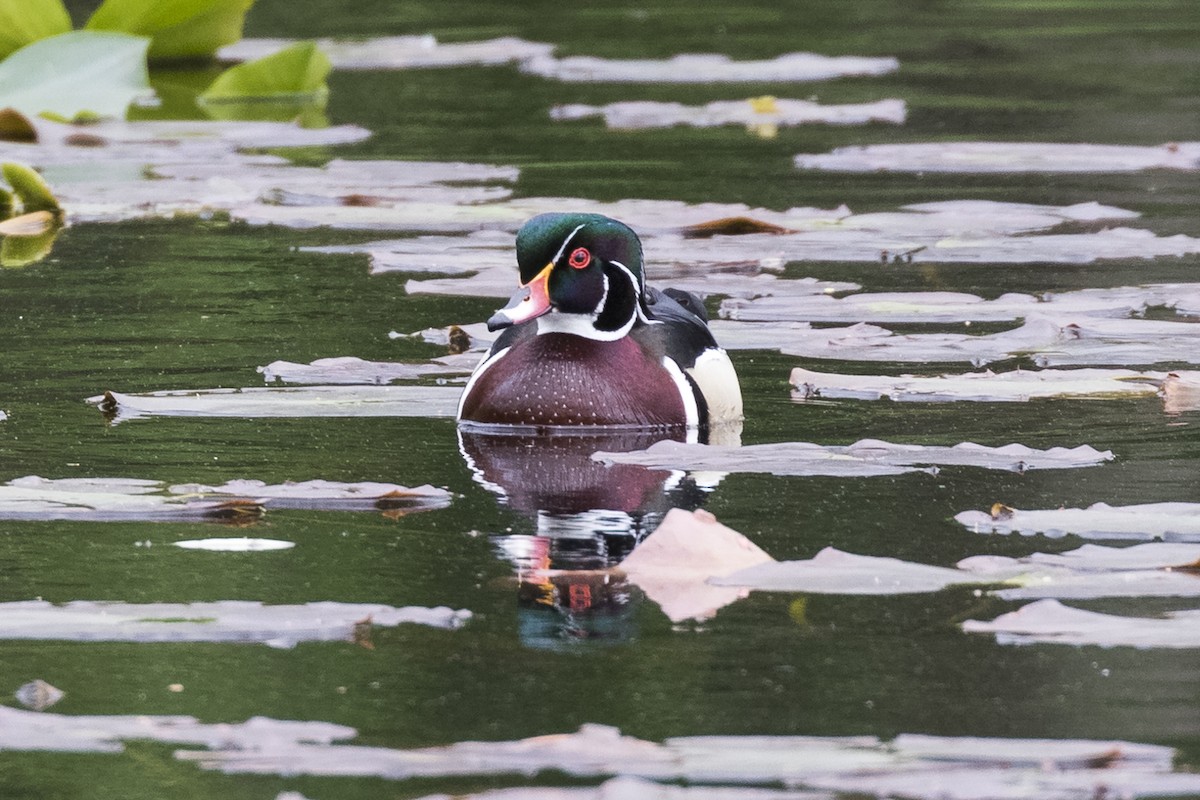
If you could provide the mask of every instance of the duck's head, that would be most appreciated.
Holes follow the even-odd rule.
[[[520,288],[507,305],[488,320],[488,328],[493,331],[538,318],[540,331],[560,330],[599,339],[615,339],[625,335],[638,319],[646,320],[641,244],[636,234],[625,224],[599,214],[579,213],[546,213],[527,221],[517,235],[516,248],[520,277]]]

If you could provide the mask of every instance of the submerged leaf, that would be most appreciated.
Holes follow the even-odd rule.
[[[328,93],[326,78],[331,68],[328,58],[311,42],[300,42],[279,52],[252,62],[240,64],[230,68],[217,77],[209,87],[198,98],[201,103],[210,104],[231,102],[244,103],[248,102],[305,103],[323,107]]]
[[[24,47],[0,63],[0,107],[11,107],[27,115],[49,114],[69,120],[82,116],[123,117],[129,104],[136,98],[150,93],[146,63],[148,39],[124,34],[87,31],[75,31],[44,39]]]
[[[90,30],[117,31],[151,37],[149,56],[155,59],[172,59],[211,56],[219,47],[238,41],[241,37],[245,14],[255,0],[106,0],[89,19],[85,27]]]
[[[0,60],[23,47],[36,41],[71,31],[71,21],[62,0],[0,0]]]

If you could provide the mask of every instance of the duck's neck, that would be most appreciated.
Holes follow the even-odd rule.
[[[537,333],[541,335],[553,333],[569,334],[596,341],[608,342],[620,340],[628,335],[634,324],[634,317],[630,316],[621,326],[608,330],[597,326],[603,315],[574,314],[552,311],[536,319]]]

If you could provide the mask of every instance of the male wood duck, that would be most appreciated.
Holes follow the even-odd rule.
[[[595,213],[548,213],[530,219],[519,231],[515,244],[521,285],[508,304],[487,320],[490,331],[505,329],[469,380],[459,403],[458,419],[469,426],[563,427],[600,426],[635,428],[681,428],[706,434],[710,426],[742,419],[742,400],[737,376],[725,351],[713,339],[702,304],[694,295],[676,290],[659,291],[645,286],[641,242],[626,224]]]

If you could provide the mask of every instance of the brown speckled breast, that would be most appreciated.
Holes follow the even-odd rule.
[[[569,334],[549,333],[520,341],[476,379],[463,403],[461,419],[484,424],[673,426],[686,424],[685,409],[676,384],[664,366],[650,358],[634,340],[626,338],[613,342],[597,342]]]

